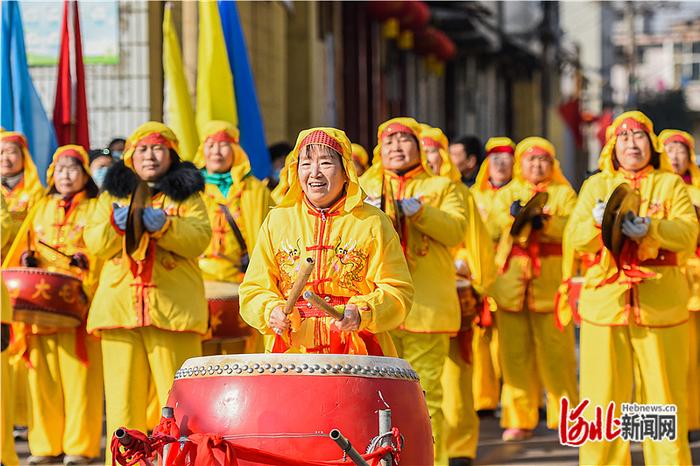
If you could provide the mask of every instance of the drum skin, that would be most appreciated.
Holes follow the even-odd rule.
[[[401,359],[370,356],[290,354],[251,354],[203,357],[187,360],[176,374],[167,405],[174,408],[174,414],[182,435],[197,433],[214,433],[224,436],[234,443],[300,459],[331,460],[342,458],[342,451],[327,435],[337,427],[361,454],[378,433],[378,410],[392,408],[392,423],[406,439],[401,455],[401,465],[433,465],[433,447],[431,427],[425,399],[416,374],[407,362]],[[242,466],[256,463],[238,461]]]
[[[2,270],[2,276],[8,290],[13,307],[13,319],[24,323],[55,328],[74,328],[79,326],[87,314],[89,304],[82,288],[82,282],[77,278],[72,276],[37,268],[16,267]]]
[[[233,339],[239,339],[247,337],[251,334],[252,328],[245,323],[240,316],[240,311],[238,290],[239,285],[234,283],[211,281],[205,281],[205,292],[208,302],[209,316],[209,321],[211,332],[211,338],[204,339],[207,341],[218,342]]]

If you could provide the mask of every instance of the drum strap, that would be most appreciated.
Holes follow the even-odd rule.
[[[224,215],[228,224],[229,224],[241,250],[241,261],[240,268],[241,272],[245,273],[249,264],[249,253],[243,236],[230,211],[226,205],[222,204],[218,204],[220,209]]]

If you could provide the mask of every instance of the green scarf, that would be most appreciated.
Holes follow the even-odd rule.
[[[209,173],[206,169],[202,169],[202,174],[207,184],[216,185],[225,198],[227,196],[231,187],[233,183],[233,180],[229,172],[225,173]]]

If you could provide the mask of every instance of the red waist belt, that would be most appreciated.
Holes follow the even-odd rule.
[[[641,266],[674,266],[678,265],[678,261],[677,254],[674,252],[662,249],[658,253],[658,257],[650,259],[644,261],[639,264]]]
[[[538,256],[542,257],[557,256],[562,256],[562,243],[538,243],[536,251]],[[511,256],[520,256],[531,257],[532,249],[525,248],[517,244],[513,244],[511,251]]]
[[[329,317],[325,312],[316,308],[309,302],[303,299],[299,299],[296,303],[295,306],[299,311],[301,317],[303,318],[316,317]],[[332,306],[341,305],[346,305],[351,297],[327,295],[322,295],[321,297]]]

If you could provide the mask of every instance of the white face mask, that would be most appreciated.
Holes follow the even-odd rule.
[[[99,188],[101,188],[104,182],[109,167],[105,166],[103,167],[98,168],[92,172],[92,177],[94,181]]]

